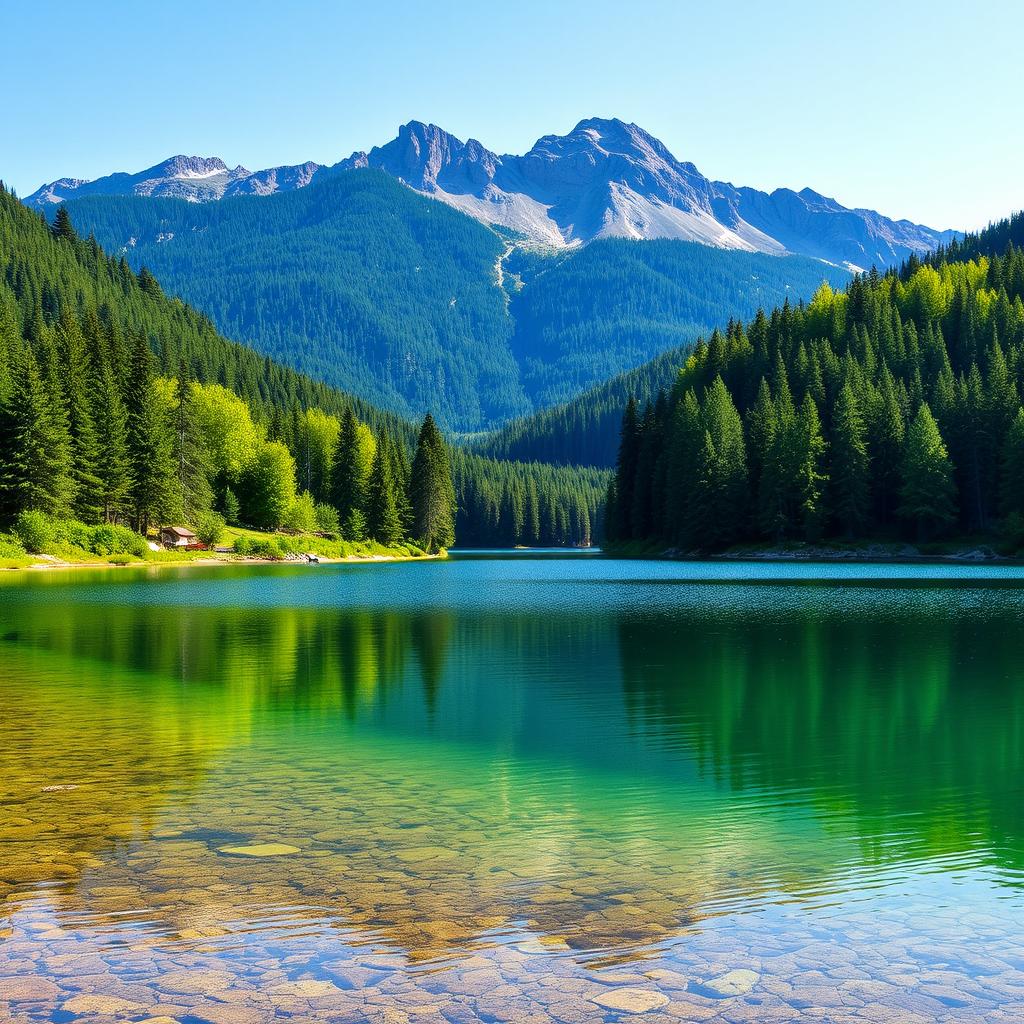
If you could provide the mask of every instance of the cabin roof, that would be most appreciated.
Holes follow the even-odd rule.
[[[162,528],[161,533],[169,533],[181,538],[192,538],[196,536],[194,533],[185,527],[177,526],[167,526]]]

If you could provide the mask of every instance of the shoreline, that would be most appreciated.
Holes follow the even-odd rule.
[[[851,563],[969,565],[1024,565],[1024,557],[1013,555],[1002,555],[986,544],[965,545],[962,549],[940,552],[922,552],[912,545],[870,545],[854,548],[847,548],[821,544],[789,548],[772,546],[741,548],[711,553],[684,552],[677,549],[655,547],[635,549],[627,545],[619,549],[605,548],[605,553],[613,557],[686,562],[742,562],[847,564]]]
[[[3,567],[2,572],[44,572],[81,569],[85,570],[108,569],[113,570],[224,566],[267,565],[283,566],[287,565],[302,566],[334,564],[381,563],[424,561],[443,559],[447,554],[399,555],[372,554],[337,557],[319,556],[319,563],[311,563],[298,559],[275,559],[243,556],[218,558],[211,556],[190,559],[150,561],[142,559],[125,563],[114,563],[107,561],[85,562],[71,562],[60,560],[42,560],[29,565]]]

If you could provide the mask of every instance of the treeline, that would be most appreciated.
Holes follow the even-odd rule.
[[[456,531],[461,545],[486,547],[510,544],[526,546],[589,546],[603,536],[604,502],[609,476],[608,471],[567,469],[548,465],[489,460],[457,449],[453,452],[453,469],[458,508]]]
[[[660,390],[670,388],[681,366],[694,348],[691,342],[664,353],[634,370],[621,374],[561,405],[512,421],[500,429],[470,442],[472,450],[487,457],[528,462],[535,461],[561,466],[590,466],[609,469],[615,465],[623,410],[631,396],[642,404],[657,397]]]
[[[926,263],[913,259],[897,273],[859,275],[843,294],[823,285],[808,305],[780,307],[745,324],[736,321],[695,348],[671,389],[641,410],[631,401],[623,418],[616,476],[608,494],[608,536],[616,540],[654,540],[685,549],[718,549],[749,540],[904,537],[927,540],[958,532],[1000,536],[1015,547],[1024,542],[1024,417],[1019,400],[1024,379],[1024,251],[1011,243],[1001,254],[953,262],[948,248]],[[975,237],[974,252],[987,244],[983,236]]]
[[[39,509],[89,522],[127,522],[141,528],[150,523],[183,520],[194,525],[210,511],[253,526],[332,530],[333,526],[349,536],[393,537],[396,511],[405,533],[430,545],[450,545],[455,498],[441,459],[446,447],[431,419],[417,438],[414,427],[221,338],[204,317],[177,300],[168,299],[148,270],[135,274],[123,260],[107,257],[92,239],[78,237],[65,212],[50,226],[0,187],[0,463],[0,520],[8,524],[22,509]],[[476,507],[475,493],[502,472],[488,460],[478,459],[464,465],[459,490],[468,507]],[[538,467],[536,482],[556,507],[569,500],[565,489],[551,490]],[[425,519],[415,517],[417,491],[431,495]],[[434,450],[438,471],[416,451]]]

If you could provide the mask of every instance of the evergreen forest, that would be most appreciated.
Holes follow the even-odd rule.
[[[694,348],[671,386],[643,405],[630,398],[623,416],[615,477],[609,488],[606,535],[615,542],[655,542],[684,550],[720,550],[747,541],[905,539],[924,543],[952,536],[990,538],[1017,550],[1024,542],[1024,253],[1024,219],[1018,216],[889,272],[860,275],[842,292],[823,284],[808,304],[785,304],[746,322],[734,320]]]
[[[189,523],[214,537],[218,521],[262,529],[327,534],[389,546],[410,542],[431,551],[454,544],[457,525],[474,537],[473,510],[488,509],[487,525],[477,532],[491,543],[517,542],[538,520],[537,536],[563,543],[587,543],[603,511],[600,495],[606,482],[592,474],[464,456],[454,460],[435,420],[429,413],[418,427],[223,338],[204,315],[166,294],[149,270],[133,271],[124,259],[107,256],[93,237],[81,237],[63,208],[51,224],[0,189],[0,527],[10,527],[26,515],[140,532],[171,522]],[[535,502],[524,528],[514,512],[520,492]]]

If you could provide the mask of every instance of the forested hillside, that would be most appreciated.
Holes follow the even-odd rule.
[[[560,466],[589,466],[608,468],[615,465],[623,411],[631,395],[642,403],[655,398],[660,390],[671,386],[693,347],[689,343],[663,353],[648,363],[611,379],[558,406],[515,420],[498,430],[474,440],[470,447],[479,454],[501,459],[536,460]]]
[[[786,306],[715,333],[689,356],[671,389],[641,410],[631,401],[623,419],[616,477],[609,494],[608,535],[615,540],[659,541],[686,550],[714,550],[747,540],[904,537],[923,541],[964,533],[998,538],[1014,549],[1024,544],[1024,416],[1020,399],[1024,378],[1024,253],[1019,216],[942,250],[924,263],[914,258],[899,271],[859,276],[844,293],[823,286],[807,306]]]
[[[747,316],[790,295],[809,297],[823,280],[842,287],[851,277],[846,271],[801,257],[777,257],[739,251],[725,251],[686,241],[609,239],[590,244],[564,259],[550,259],[513,298],[511,309],[514,321],[513,352],[522,369],[524,387],[534,409],[545,409],[650,359],[654,354],[694,342],[699,335],[732,316]]]
[[[476,428],[488,418],[514,415],[528,410],[508,344],[511,331],[504,292],[496,286],[496,265],[505,245],[496,233],[442,204],[425,199],[380,172],[360,171],[336,176],[301,191],[269,197],[241,197],[214,204],[135,197],[90,197],[68,204],[74,220],[83,232],[92,231],[109,251],[123,252],[135,270],[148,265],[168,290],[208,313],[220,331],[312,376],[408,417],[432,407],[443,424]]]
[[[522,248],[516,240],[403,186],[380,171],[354,170],[337,173],[299,191],[267,197],[237,197],[210,204],[130,196],[92,196],[68,203],[74,222],[138,271],[146,265],[168,290],[208,313],[220,331],[308,374],[409,418],[431,408],[445,427],[463,433],[479,431],[568,398],[673,346],[694,340],[730,315],[746,316],[789,295],[807,298],[822,280],[844,284],[847,273],[814,260],[715,249],[679,241],[601,241],[570,253]]]
[[[558,406],[513,421],[501,428],[474,441],[473,450],[492,457],[528,460],[536,459],[553,464],[610,467],[616,462],[622,414],[631,395],[642,405],[655,399],[660,390],[670,388],[690,353],[691,343],[666,350],[643,365],[609,380]],[[1018,246],[1024,245],[1024,215],[1016,215],[979,233],[970,235],[938,251],[933,259],[950,261],[1003,252],[1011,241]],[[718,322],[725,325],[732,317],[731,312]]]
[[[137,529],[175,519],[195,524],[211,513],[258,527],[339,532],[348,539],[371,538],[387,544],[410,538],[429,547],[452,543],[455,489],[445,468],[447,448],[429,417],[418,438],[411,424],[284,367],[220,336],[206,317],[166,294],[148,270],[136,275],[123,259],[107,257],[94,240],[80,238],[65,213],[52,226],[0,189],[0,517],[6,525],[26,510],[93,524],[130,524]],[[459,462],[458,487],[468,509],[487,504],[477,494],[493,495],[495,478],[530,481],[549,508],[547,533],[573,543],[584,537],[562,523],[574,522],[580,484],[590,476],[542,467],[500,467],[481,459]],[[448,521],[424,520],[419,510],[439,507],[426,493],[440,494]],[[586,490],[591,516],[599,517],[598,482]]]

